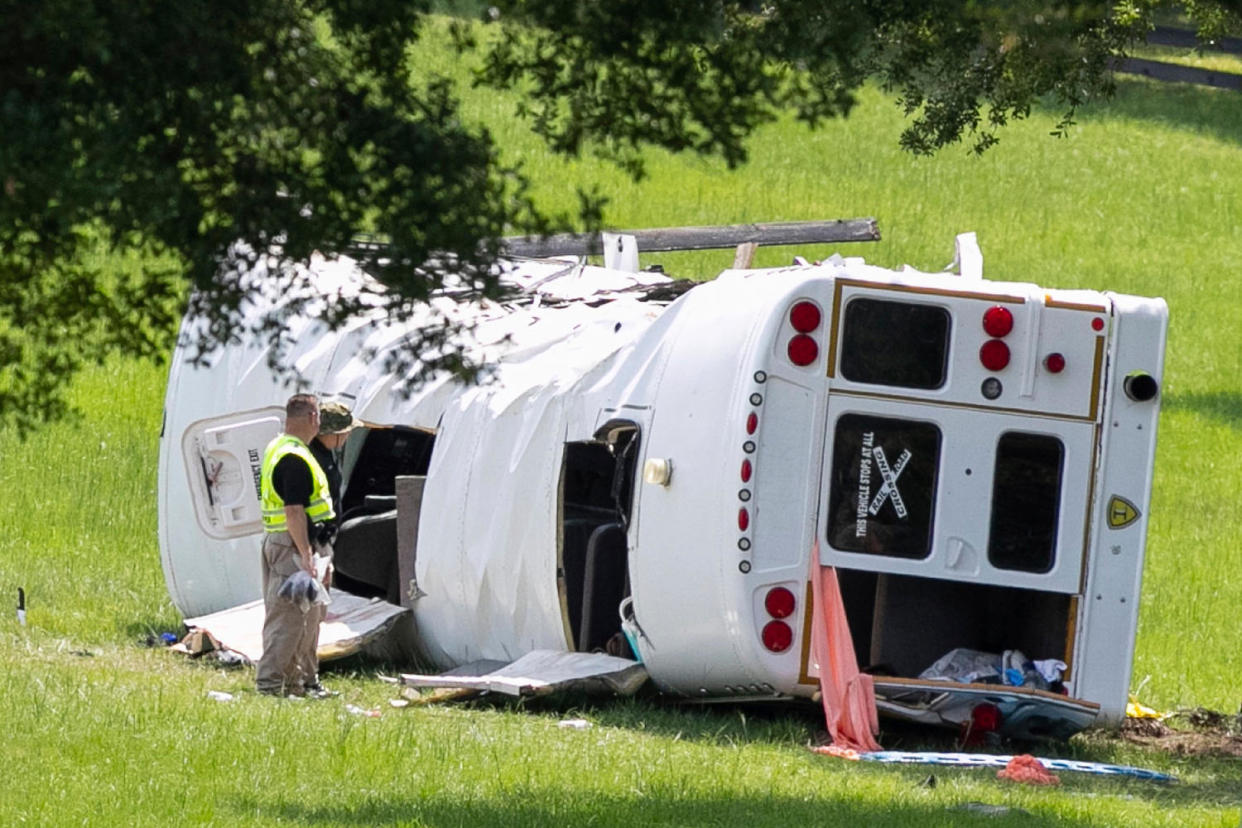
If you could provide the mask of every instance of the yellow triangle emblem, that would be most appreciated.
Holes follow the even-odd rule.
[[[1107,516],[1108,524],[1111,529],[1120,529],[1130,525],[1138,519],[1140,513],[1136,506],[1126,499],[1114,494],[1109,500]]]

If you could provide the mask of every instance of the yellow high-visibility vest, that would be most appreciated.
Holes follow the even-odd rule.
[[[311,472],[313,483],[312,497],[306,511],[308,518],[315,524],[335,518],[327,477],[307,445],[295,436],[281,433],[266,448],[262,463],[260,488],[262,515],[265,532],[287,531],[285,511],[285,504],[272,485],[272,474],[278,462],[286,455],[293,454],[303,459]]]

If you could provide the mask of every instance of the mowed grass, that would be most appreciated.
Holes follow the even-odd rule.
[[[43,429],[24,443],[7,433],[0,447],[0,598],[11,608],[19,585],[29,594],[28,625],[19,628],[10,609],[0,614],[0,717],[6,724],[0,824],[665,825],[839,824],[844,825],[1238,825],[1242,798],[1238,762],[1158,754],[1096,736],[1038,752],[1153,767],[1180,775],[1178,787],[1065,773],[1058,789],[1017,788],[996,782],[993,771],[859,765],[813,755],[804,748],[822,725],[811,712],[668,708],[650,700],[592,704],[572,699],[553,705],[390,708],[393,692],[364,661],[340,665],[327,677],[344,695],[318,703],[278,702],[251,694],[252,673],[188,661],[142,642],[150,634],[178,630],[180,618],[165,594],[156,541],[156,470],[165,370],[116,360],[86,374],[73,390],[83,419]],[[1242,393],[1238,387],[1242,334],[1237,267],[1242,258],[1242,100],[1232,93],[1125,81],[1117,102],[1085,112],[1067,140],[1047,137],[1059,113],[1041,112],[1004,132],[999,146],[980,159],[954,147],[929,160],[905,156],[895,146],[902,122],[889,98],[867,89],[853,117],[811,132],[791,123],[776,123],[754,137],[749,166],[730,172],[715,162],[650,153],[650,178],[636,185],[597,161],[551,159],[512,122],[512,97],[474,93],[466,114],[489,124],[511,158],[525,161],[544,205],[570,209],[574,184],[596,184],[612,198],[607,220],[615,228],[865,216],[878,218],[884,241],[840,250],[882,264],[937,269],[951,260],[955,232],[978,231],[989,277],[1164,296],[1172,307],[1159,450],[1134,676],[1145,701],[1163,709],[1200,705],[1232,713],[1242,700],[1238,612],[1242,597],[1235,504],[1242,502]],[[709,276],[732,259],[725,251],[665,258],[675,275]],[[880,740],[890,749],[948,745],[887,724]],[[959,808],[972,801],[1023,809],[997,818]],[[559,720],[581,715],[595,726],[583,731],[558,728]],[[795,250],[761,251],[761,263],[784,263]],[[439,52],[433,59],[446,71],[466,71]],[[346,704],[382,712],[377,719],[348,712]],[[231,703],[211,700],[211,689],[236,695]],[[814,259],[830,250],[795,251]]]

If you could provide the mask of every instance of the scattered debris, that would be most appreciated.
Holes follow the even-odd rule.
[[[351,714],[374,718],[377,718],[381,716],[381,711],[378,709],[367,709],[351,704],[345,704],[345,710]]]
[[[189,632],[181,641],[170,646],[171,650],[195,657],[219,649],[221,645],[210,633],[204,630],[194,629]]]
[[[229,702],[234,700],[234,695],[226,692],[214,690],[209,690],[207,693],[207,697],[218,702]]]
[[[563,729],[586,730],[593,727],[592,723],[584,719],[578,718],[562,720],[558,723],[558,727]]]
[[[1052,773],[1036,758],[1028,754],[1024,754],[1013,757],[1003,769],[997,772],[997,778],[1025,784],[1054,786],[1060,784],[1060,779]]]
[[[1126,709],[1126,715],[1127,719],[1163,719],[1167,715],[1153,709],[1141,703],[1134,694],[1130,694]]]
[[[379,640],[401,619],[409,615],[411,611],[379,600],[360,597],[336,589],[320,632],[318,655],[321,662],[359,653],[368,643]],[[185,626],[191,630],[190,636],[200,632],[213,643],[212,649],[228,649],[241,654],[252,663],[257,663],[262,654],[263,601],[261,599],[208,615],[185,619]]]
[[[844,747],[834,744],[829,744],[811,747],[812,752],[828,755],[851,761],[857,761],[861,759],[862,754],[854,749]]]
[[[1135,736],[1153,738],[1160,738],[1171,734],[1173,730],[1157,718],[1132,718],[1128,717],[1121,723],[1120,732],[1123,737]]]
[[[226,648],[220,648],[206,653],[202,656],[203,660],[212,662],[222,667],[237,667],[250,666],[251,662],[242,654]]]
[[[463,689],[498,692],[516,696],[538,696],[564,690],[632,695],[649,677],[643,664],[599,653],[560,652],[548,650],[535,650],[508,664],[501,662],[485,662],[486,672],[477,672],[459,669],[450,674],[434,675],[401,674],[402,684],[414,687]]]
[[[389,706],[398,709],[404,708],[410,706],[410,700],[402,698],[400,699],[389,699]]]
[[[1223,730],[1227,733],[1235,733],[1242,732],[1242,710],[1236,715],[1225,714],[1201,707],[1191,709],[1179,710],[1165,718],[1181,718],[1197,730]]]
[[[1242,712],[1236,715],[1224,714],[1202,708],[1195,708],[1165,714],[1162,719],[1140,718],[1126,718],[1120,730],[1120,739],[1170,754],[1185,756],[1213,756],[1242,758]]]
[[[925,764],[964,767],[989,767],[1006,768],[1017,756],[980,753],[889,751],[861,752],[851,756],[830,745],[811,748],[814,752],[837,756],[849,759],[890,764]],[[1177,777],[1157,771],[1129,766],[1058,758],[1038,758],[1026,757],[1038,763],[1045,769],[1059,771],[1072,771],[1102,775],[1125,776],[1149,781],[1164,782],[1177,782]]]
[[[425,693],[411,687],[407,687],[402,690],[403,697],[411,704],[418,705],[427,705],[447,702],[469,700],[482,695],[487,691],[470,688],[437,688]]]
[[[18,600],[16,612],[18,622],[22,626],[26,626],[26,608],[25,593],[23,587],[18,587]]]

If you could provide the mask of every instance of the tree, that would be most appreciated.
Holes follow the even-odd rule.
[[[0,420],[24,427],[65,415],[64,384],[82,364],[113,352],[155,357],[165,355],[191,286],[193,307],[211,320],[202,348],[240,336],[237,311],[255,285],[241,274],[259,258],[305,263],[316,249],[330,256],[343,251],[361,228],[387,237],[391,250],[366,262],[379,281],[374,291],[331,304],[329,322],[342,322],[370,300],[399,317],[424,299],[451,273],[479,295],[495,294],[496,239],[510,227],[539,231],[543,226],[524,201],[522,179],[501,165],[486,133],[470,131],[459,122],[450,88],[436,79],[412,79],[407,53],[424,10],[419,4],[388,0],[275,0],[156,2],[145,0],[25,3],[2,0],[0,10],[0,236]],[[276,289],[298,290],[300,274],[290,266],[267,269]],[[99,250],[138,250],[142,267],[117,269]],[[452,334],[448,325],[426,330],[413,347],[426,352]],[[279,338],[281,320],[271,317],[255,333]],[[436,363],[462,369],[447,352]]]
[[[280,340],[280,317],[242,331],[238,311],[256,286],[251,266],[273,260],[265,287],[297,295],[305,286],[295,263],[345,252],[360,229],[380,235],[389,247],[362,256],[376,282],[367,295],[337,300],[325,312],[328,324],[341,324],[371,304],[402,320],[450,277],[472,296],[495,296],[499,289],[492,267],[502,234],[543,232],[571,219],[541,215],[530,203],[520,171],[503,166],[487,132],[462,126],[448,82],[419,74],[408,58],[428,9],[426,3],[397,0],[187,0],[174,4],[140,0],[46,0],[38,4],[0,0],[0,373],[0,422],[24,429],[65,415],[64,386],[82,365],[111,353],[163,357],[192,287],[192,309],[209,320],[200,350],[250,334]],[[982,151],[1008,119],[1025,116],[1034,102],[1049,95],[1071,115],[1081,103],[1111,90],[1109,59],[1146,33],[1155,0],[1104,3],[977,3],[969,0],[803,2],[514,0],[489,10],[504,36],[474,39],[480,28],[459,25],[460,44],[485,52],[481,83],[522,87],[525,113],[554,150],[573,153],[591,146],[641,175],[640,150],[648,145],[720,155],[733,165],[745,161],[745,136],[787,107],[810,124],[850,112],[858,86],[871,77],[898,93],[912,120],[901,141],[914,152],[930,152],[967,136]],[[412,337],[406,355],[426,372],[447,368],[469,377],[476,368],[449,344],[455,327],[446,321]],[[1225,4],[1197,0],[1189,6],[1217,32],[1238,23]],[[579,224],[599,219],[598,206],[586,198]],[[115,251],[128,251],[137,265],[117,268]]]
[[[978,153],[995,143],[997,130],[1009,121],[1026,117],[1037,102],[1046,101],[1065,112],[1057,132],[1065,130],[1082,104],[1114,93],[1112,63],[1151,31],[1158,13],[1172,14],[1154,0],[1125,0],[1118,2],[927,0],[772,0],[762,3],[692,0],[671,4],[650,0],[604,3],[579,0],[512,0],[504,34],[489,56],[483,81],[500,86],[521,86],[532,123],[556,150],[578,153],[592,139],[595,150],[641,172],[639,150],[648,144],[723,156],[731,165],[745,161],[744,139],[758,126],[789,108],[810,125],[851,112],[860,85],[871,78],[896,95],[910,122],[899,140],[912,153],[928,154],[967,138]],[[1237,3],[1190,0],[1179,4],[1199,22],[1204,41],[1239,28]]]

